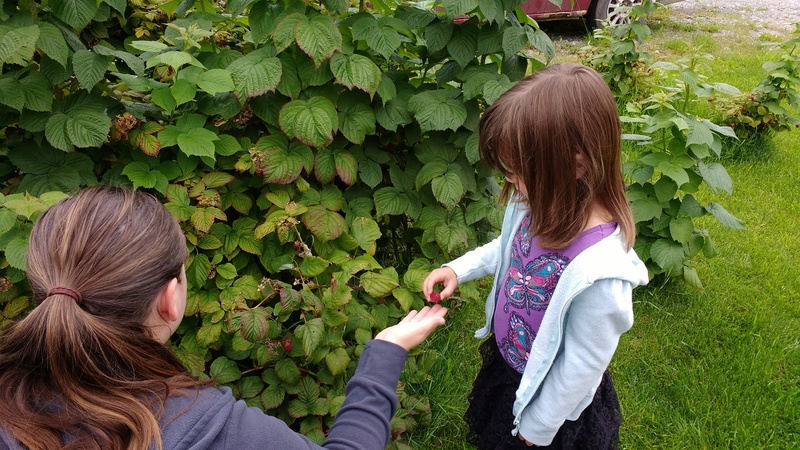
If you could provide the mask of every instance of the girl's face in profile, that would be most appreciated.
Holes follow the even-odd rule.
[[[515,190],[519,192],[523,197],[527,198],[528,196],[527,188],[524,183],[516,174],[510,174],[505,177],[507,182],[515,186]]]

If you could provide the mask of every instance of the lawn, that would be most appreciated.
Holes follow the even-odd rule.
[[[724,151],[722,161],[734,182],[733,195],[700,192],[699,198],[720,203],[730,212],[747,223],[745,231],[728,229],[709,217],[697,224],[710,232],[718,253],[714,259],[698,258],[693,261],[705,288],[696,290],[676,280],[640,288],[634,295],[636,324],[623,338],[611,367],[625,416],[621,437],[622,449],[800,449],[800,233],[800,129],[741,144],[732,143]],[[467,396],[479,364],[478,341],[472,338],[472,331],[482,325],[482,304],[464,304],[455,309],[449,322],[428,344],[440,354],[429,383],[420,389],[429,398],[433,412],[432,424],[408,434],[413,449],[473,449],[465,440],[466,429],[461,417],[467,405]],[[762,44],[785,40],[780,36],[765,34],[754,39],[746,33],[736,33],[737,21],[706,26],[684,23],[666,11],[651,22],[654,34],[645,49],[666,59],[677,58],[693,47],[714,55],[708,74],[715,81],[726,82],[748,91],[765,75],[760,65],[775,54]],[[558,44],[558,60],[576,60],[572,53],[579,45],[554,39]]]

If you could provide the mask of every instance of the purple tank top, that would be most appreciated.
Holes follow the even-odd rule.
[[[529,234],[531,218],[529,213],[523,220],[513,239],[512,245],[511,264],[498,289],[494,318],[495,337],[499,349],[507,363],[518,372],[523,373],[532,343],[536,336],[554,290],[565,267],[582,251],[614,232],[617,223],[602,224],[584,231],[571,245],[564,249],[556,251],[544,249],[538,246],[539,237],[533,237]]]

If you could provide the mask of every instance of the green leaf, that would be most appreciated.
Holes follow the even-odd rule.
[[[73,55],[72,61],[73,69],[78,80],[83,88],[90,90],[104,77],[109,63],[108,58],[91,51],[85,50],[80,50]]]
[[[321,318],[314,318],[297,328],[298,335],[302,335],[303,348],[306,355],[311,355],[316,349],[322,341],[324,335],[325,327]]]
[[[333,55],[335,51],[340,50],[342,45],[342,37],[340,32],[333,19],[326,15],[316,14],[310,17],[304,17],[298,21],[295,31],[295,37],[298,45],[302,51],[312,58],[316,67],[319,67],[323,61],[328,59]]]
[[[240,99],[253,98],[274,90],[277,87],[281,77],[282,67],[280,59],[262,53],[254,52],[246,56],[235,61],[229,65],[227,69],[231,72],[237,95]]]
[[[261,44],[267,42],[274,30],[276,18],[280,15],[282,9],[280,4],[276,4],[268,0],[261,0],[252,4],[248,17],[250,28],[250,34],[254,43]],[[228,9],[233,8],[238,1],[228,1]],[[242,11],[238,10],[231,13],[235,16]]]
[[[373,17],[365,17],[356,21],[353,25],[352,29],[354,39],[365,41],[370,48],[385,58],[388,59],[401,44],[400,34],[387,21],[388,18],[384,17],[377,19]]]
[[[678,186],[682,186],[690,181],[689,177],[685,169],[679,165],[672,162],[664,161],[658,165],[658,169],[664,174],[676,182]]]
[[[106,141],[111,124],[111,119],[106,115],[97,113],[81,112],[75,113],[71,112],[66,115],[63,131],[70,142],[77,147],[84,148],[101,146]]]
[[[282,107],[279,114],[279,120],[281,128],[287,136],[293,137],[307,145],[315,147],[324,147],[333,140],[333,134],[338,126],[338,117],[334,104],[325,97],[316,96],[306,100],[293,100]]]
[[[373,196],[376,208],[376,215],[379,217],[385,215],[397,215],[405,213],[411,204],[407,196],[394,187],[385,187],[376,191]]]
[[[485,19],[490,23],[494,22],[499,23],[503,20],[504,14],[503,5],[500,0],[478,0],[479,8]]]
[[[494,80],[490,80],[485,83],[483,90],[483,96],[487,103],[490,104],[494,103],[500,96],[512,87],[513,87],[515,83],[508,81]]]
[[[163,43],[156,41],[152,41],[136,40],[130,42],[129,45],[134,48],[143,52],[148,52],[159,53],[170,47]]]
[[[103,0],[103,2],[107,4],[113,8],[117,11],[122,14],[124,14],[126,9],[127,4],[127,0]]]
[[[331,182],[336,175],[336,165],[333,152],[328,149],[323,149],[318,150],[315,156],[314,171],[314,175],[321,184],[327,184]]]
[[[350,358],[345,349],[341,348],[337,348],[325,356],[326,365],[331,374],[335,376],[339,376],[344,374],[350,362]]]
[[[325,242],[333,240],[339,237],[346,229],[346,224],[343,217],[337,213],[320,206],[311,206],[307,213],[303,214],[302,219],[305,226],[318,238]]]
[[[194,99],[197,90],[195,86],[186,80],[180,79],[175,82],[169,90],[172,98],[176,105],[176,106],[184,104]],[[155,93],[162,89],[157,89],[153,95],[155,98]]]
[[[25,107],[25,97],[19,94],[24,91],[22,85],[16,78],[0,78],[0,104],[8,106],[20,112]]]
[[[680,217],[671,219],[669,226],[671,237],[682,244],[687,244],[692,237],[694,230],[694,226],[691,219],[687,217]]]
[[[230,263],[226,263],[216,267],[217,274],[221,277],[225,279],[231,280],[236,278],[238,274],[236,268]]]
[[[465,68],[475,57],[477,50],[477,45],[478,29],[476,25],[468,26],[458,27],[453,33],[451,38],[447,44],[447,50],[455,61],[457,61],[461,68]]]
[[[409,5],[398,5],[395,10],[395,17],[403,21],[413,28],[424,28],[429,24],[436,19],[436,15],[432,12]]]
[[[261,397],[261,401],[263,405],[265,410],[276,408],[282,404],[283,404],[285,396],[285,389],[280,385],[269,385],[263,392]]]
[[[6,26],[0,26],[0,63],[16,64],[26,66],[31,60],[34,54],[40,31],[36,25],[26,27],[10,28]]]
[[[502,47],[507,58],[510,55],[514,55],[521,51],[528,42],[527,35],[524,27],[511,26],[505,29],[503,33]]]
[[[705,208],[713,215],[725,226],[729,228],[736,229],[745,229],[744,222],[737,218],[731,214],[723,207],[719,203],[713,202]]]
[[[223,384],[232,382],[240,379],[242,374],[236,363],[224,356],[220,356],[211,363],[209,374],[210,376],[215,379],[218,384]]]
[[[685,258],[683,246],[679,243],[666,239],[657,239],[652,245],[650,249],[651,258],[668,274],[679,273],[682,269]]]
[[[392,295],[397,299],[401,306],[404,312],[408,312],[412,308],[414,301],[413,293],[409,289],[400,287],[393,290]]]
[[[156,105],[160,107],[170,115],[178,105],[177,101],[173,95],[171,89],[167,87],[163,87],[158,89],[154,90],[151,96],[151,101]]]
[[[663,212],[660,202],[654,198],[648,197],[648,198],[632,201],[631,206],[633,212],[634,220],[637,223],[645,222],[652,219],[659,218]]]
[[[687,146],[695,144],[711,146],[713,143],[713,135],[707,125],[702,122],[696,121],[691,121],[686,144]]]
[[[297,26],[302,20],[307,20],[304,15],[296,12],[284,16],[277,24],[272,38],[275,44],[276,50],[280,53],[290,46],[295,40]]]
[[[376,131],[376,119],[373,110],[368,103],[364,102],[340,100],[339,106],[340,110],[338,117],[338,126],[343,135],[351,142],[356,144],[360,144],[365,140],[366,136],[374,135]],[[357,95],[354,99],[358,99]],[[348,184],[352,185],[352,181]]]
[[[199,289],[203,287],[208,279],[211,268],[211,264],[207,255],[201,253],[194,257],[189,264],[186,270],[187,279],[193,289]]]
[[[425,40],[428,45],[428,50],[432,53],[437,52],[445,48],[452,35],[454,28],[452,21],[438,19],[425,27]]]
[[[222,69],[211,69],[199,75],[196,81],[197,86],[202,90],[212,95],[219,93],[232,91],[236,88],[230,71]]]
[[[450,15],[455,16],[460,16],[465,15],[475,10],[478,6],[478,0],[444,0],[443,2],[445,9]]]
[[[459,98],[460,92],[454,89],[441,89],[433,91],[426,91],[411,97],[408,104],[409,108],[414,114],[423,132],[432,130],[441,131],[449,129],[455,131],[464,123],[467,117],[467,111],[465,105]]]
[[[397,288],[399,284],[396,273],[392,277],[391,273],[385,272],[378,273],[374,272],[366,272],[361,277],[360,284],[369,295],[373,297],[378,298],[385,296],[392,292],[393,289]]]
[[[367,57],[356,54],[347,55],[342,53],[335,53],[331,59],[330,66],[332,72],[337,82],[345,86],[349,89],[358,88],[368,93],[373,96],[381,83],[382,77],[381,71],[375,63]],[[389,100],[388,98],[383,101]]]
[[[83,29],[94,17],[97,11],[98,3],[94,0],[50,0],[49,5],[54,14],[61,20],[69,25],[74,29]]]
[[[300,269],[305,277],[315,277],[319,275],[326,270],[330,263],[321,258],[314,256],[310,256],[303,259],[300,265]]]
[[[444,249],[449,252],[451,252],[455,250],[466,246],[468,237],[466,230],[459,227],[454,227],[448,224],[442,224],[435,227],[434,234],[436,242]]]
[[[36,46],[41,52],[60,64],[61,66],[66,68],[69,55],[69,49],[62,33],[58,28],[51,24],[44,22],[39,22],[39,35]]]
[[[383,235],[377,223],[373,219],[365,217],[356,217],[351,226],[351,234],[358,245],[370,255],[374,255],[377,248],[377,240]]]
[[[157,179],[155,174],[145,162],[134,162],[126,165],[122,172],[122,174],[127,176],[131,181],[135,190],[141,187],[148,188],[152,188],[156,185]]]
[[[18,237],[8,242],[4,251],[5,257],[6,260],[11,267],[21,270],[27,270],[27,257],[29,241],[27,237]]]
[[[442,176],[434,178],[431,184],[435,198],[448,208],[454,207],[460,200],[464,194],[465,190],[460,177],[456,172],[448,172]]]
[[[706,164],[701,161],[698,162],[698,167],[700,174],[704,180],[714,192],[721,189],[730,194],[732,194],[732,181],[724,166],[718,163]]]

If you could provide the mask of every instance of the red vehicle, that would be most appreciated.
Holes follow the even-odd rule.
[[[562,0],[561,8],[548,0],[531,0],[520,5],[521,9],[528,15],[538,21],[578,18],[585,18],[591,26],[602,26],[603,21],[613,25],[625,22],[631,7],[642,3],[642,0]],[[679,0],[663,0],[658,3],[669,4]]]

